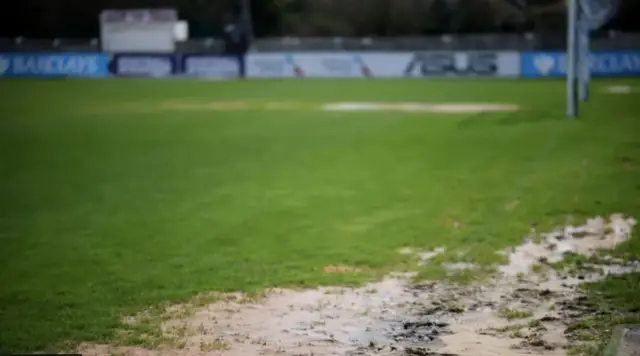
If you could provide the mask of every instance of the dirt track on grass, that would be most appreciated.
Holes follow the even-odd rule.
[[[91,344],[83,344],[79,350],[85,355],[180,355],[185,356],[208,355],[231,356],[268,355],[318,355],[378,355],[391,356],[410,355],[511,356],[528,354],[551,355],[566,355],[566,347],[574,339],[566,330],[568,324],[591,311],[578,287],[581,282],[598,280],[609,274],[618,274],[638,270],[638,263],[606,258],[597,264],[587,265],[579,271],[555,271],[547,264],[560,261],[568,254],[592,255],[600,248],[612,248],[630,237],[635,220],[616,213],[607,219],[597,217],[580,226],[572,226],[539,236],[542,241],[537,243],[530,239],[520,246],[501,252],[509,256],[509,263],[500,267],[498,275],[481,284],[457,285],[443,282],[411,283],[412,274],[393,274],[381,281],[358,288],[321,288],[309,290],[271,290],[260,300],[247,302],[239,295],[197,308],[194,313],[176,318],[168,318],[162,325],[165,335],[173,335],[174,342],[152,350],[141,348]],[[400,253],[416,256],[426,262],[445,249],[427,252],[405,247]],[[327,273],[358,273],[347,266],[328,266]],[[462,269],[476,267],[470,264],[452,264],[444,267],[454,273]],[[135,324],[139,318],[133,317],[126,322]]]

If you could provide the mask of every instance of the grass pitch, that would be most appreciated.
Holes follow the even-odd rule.
[[[180,301],[203,291],[257,290],[272,286],[311,286],[321,284],[360,282],[408,264],[396,250],[402,246],[448,247],[443,257],[488,265],[500,261],[495,250],[519,243],[533,225],[542,228],[599,214],[622,212],[640,218],[640,95],[607,95],[603,89],[620,81],[595,80],[592,99],[576,122],[564,119],[564,85],[563,81],[477,80],[334,80],[214,82],[171,80],[6,80],[0,81],[0,254],[0,351],[25,352],[59,347],[64,342],[109,340],[124,316],[164,301]],[[504,103],[521,105],[520,112],[471,114],[362,112],[341,113],[312,110],[315,105],[339,101],[416,101],[430,103]],[[616,287],[618,299],[628,302],[639,285],[637,275],[603,285]],[[329,265],[357,266],[366,272],[355,274],[325,274],[323,268]],[[636,237],[617,253],[639,256],[640,242]],[[270,103],[290,103],[277,110],[264,109]],[[639,89],[640,80],[624,81]]]

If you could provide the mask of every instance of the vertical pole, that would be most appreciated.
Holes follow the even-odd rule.
[[[577,78],[578,40],[578,33],[577,28],[578,23],[577,19],[578,11],[577,0],[568,0],[567,19],[567,80],[566,84],[567,106],[567,117],[574,120],[578,114],[577,82]]]
[[[585,60],[584,58],[585,66],[585,78],[587,84],[585,94],[584,101],[588,101],[590,98],[590,93],[591,71],[591,58],[590,35],[590,29],[586,29],[585,42]]]
[[[238,55],[238,57],[240,68],[240,72],[242,79],[246,78],[246,69],[247,53],[251,48],[253,40],[253,35],[251,13],[251,0],[238,0],[240,5],[240,14],[242,31],[246,42],[246,46],[244,46]]]
[[[243,19],[243,24],[245,28],[249,44],[251,44],[253,37],[252,21],[251,14],[251,0],[241,0],[241,15]]]
[[[580,80],[579,93],[579,97],[581,101],[585,102],[589,100],[589,90],[591,77],[590,72],[590,30],[585,22],[585,14],[581,6],[578,6],[579,16],[578,14],[579,37],[579,69],[580,71],[579,76]]]

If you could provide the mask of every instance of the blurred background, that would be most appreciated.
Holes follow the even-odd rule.
[[[220,52],[225,19],[245,8],[250,14],[254,51],[321,50],[403,50],[476,49],[545,50],[561,49],[566,45],[564,35],[566,0],[528,0],[528,6],[518,6],[518,0],[252,0],[29,0],[14,2],[0,14],[0,50],[24,51],[43,50],[91,50],[99,47],[99,14],[103,9],[170,8],[177,9],[180,19],[187,21],[189,37],[178,44],[178,51]],[[593,49],[640,48],[640,36],[632,32],[640,32],[640,0],[621,0],[621,8],[618,15],[595,35]]]

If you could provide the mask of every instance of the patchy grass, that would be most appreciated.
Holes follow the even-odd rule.
[[[510,308],[503,307],[505,308],[501,308],[497,311],[499,316],[508,320],[525,319],[530,317],[533,316],[532,312],[528,310],[521,310]]]
[[[225,302],[241,304],[258,302],[267,296],[264,291],[252,291],[254,292],[229,294],[219,293],[202,293],[195,296],[185,303],[177,304],[162,303],[151,307],[139,314],[125,317],[123,325],[115,333],[113,343],[119,345],[133,345],[151,349],[165,347],[184,348],[185,337],[190,336],[194,330],[182,321],[191,316],[200,309],[215,302]],[[209,351],[223,349],[219,339],[201,345]],[[204,334],[203,326],[201,325],[194,331]],[[162,327],[165,322],[173,323],[164,331]]]
[[[465,306],[457,303],[455,302],[452,302],[445,304],[444,307],[447,312],[454,313],[464,313],[466,310]]]
[[[439,262],[462,260],[479,265],[480,276],[503,258],[494,251],[520,243],[533,224],[539,232],[567,220],[620,211],[640,217],[640,143],[636,96],[600,95],[598,88],[614,82],[594,80],[594,97],[579,121],[564,120],[564,85],[561,81],[441,80],[338,80],[212,82],[147,80],[0,80],[0,194],[5,204],[0,205],[0,330],[0,353],[51,350],[83,340],[155,344],[139,335],[159,336],[152,320],[134,327],[138,328],[121,338],[118,331],[133,327],[122,322],[122,315],[135,315],[154,305],[189,301],[194,295],[212,291],[256,291],[275,286],[300,287],[333,284],[358,284],[389,271],[415,268],[415,264],[396,252],[402,245],[423,248],[447,247],[447,251],[465,251],[464,256],[444,255]],[[309,110],[310,104],[344,100],[513,103],[523,106],[522,112],[493,114],[331,113]],[[264,111],[250,106],[236,110],[164,110],[163,102],[240,101],[303,103],[290,110]],[[446,276],[438,266],[426,265],[422,277],[446,277],[466,283],[476,278],[477,270]],[[366,266],[360,273],[323,273],[323,266]],[[615,253],[631,258],[639,254],[638,238]],[[627,287],[620,286],[613,290],[623,294]]]
[[[201,341],[200,346],[200,350],[203,352],[209,352],[222,350],[226,350],[230,349],[230,344],[225,341],[221,339],[215,339],[215,340],[207,342],[203,341]]]
[[[602,355],[607,346],[611,341],[611,335],[616,325],[623,324],[635,324],[640,323],[640,300],[638,296],[640,289],[640,273],[631,273],[626,275],[610,277],[600,282],[584,284],[583,286],[588,292],[588,298],[582,303],[591,309],[591,316],[579,320],[568,326],[567,332],[570,337],[577,341],[570,351],[571,354],[591,356]]]
[[[447,281],[451,283],[462,285],[467,285],[484,282],[490,278],[495,271],[494,265],[486,265],[479,268],[467,269],[451,270],[431,262],[430,267],[421,268],[418,273],[414,278],[417,282],[434,279]]]
[[[583,255],[572,253],[566,253],[563,260],[555,263],[551,264],[551,267],[558,270],[566,269],[573,270],[579,270],[585,267],[585,264],[591,262],[595,261],[595,257],[588,257]]]
[[[444,251],[429,259],[426,264],[419,269],[415,277],[416,282],[435,279],[440,280],[445,280],[456,284],[467,285],[482,282],[488,279],[496,271],[495,264],[507,262],[505,257],[495,253],[478,258],[476,258],[467,250],[444,249]],[[453,263],[462,263],[466,268],[450,268],[446,265]]]
[[[546,330],[545,326],[538,320],[533,320],[526,324],[519,323],[507,325],[492,329],[499,333],[505,334],[511,338],[526,338],[532,331],[536,332],[540,332]]]
[[[534,264],[531,269],[532,272],[538,274],[539,274],[543,273],[545,269],[543,265],[539,264]]]
[[[539,329],[537,330],[543,329],[545,328],[541,321],[539,320],[531,320],[526,326],[532,329]]]
[[[589,316],[580,319],[567,326],[566,332],[572,343],[569,349],[569,355],[596,356],[602,355],[613,340],[611,339],[615,326],[622,324],[635,324],[640,323],[640,300],[637,296],[640,291],[640,273],[635,272],[619,276],[609,276],[600,282],[586,283],[580,286],[587,292],[587,297],[578,301],[579,306],[588,310]],[[553,268],[566,270],[571,274],[578,274],[586,272],[597,272],[591,264],[607,264],[612,262],[602,257],[607,256],[618,257],[621,261],[626,262],[639,259],[640,245],[636,237],[614,250],[601,250],[598,254],[588,258],[583,256],[571,255],[561,262],[552,265]]]
[[[525,324],[511,324],[513,325],[508,325],[496,328],[494,330],[501,333],[506,333],[510,334],[512,333],[519,332],[519,331],[528,326]]]

